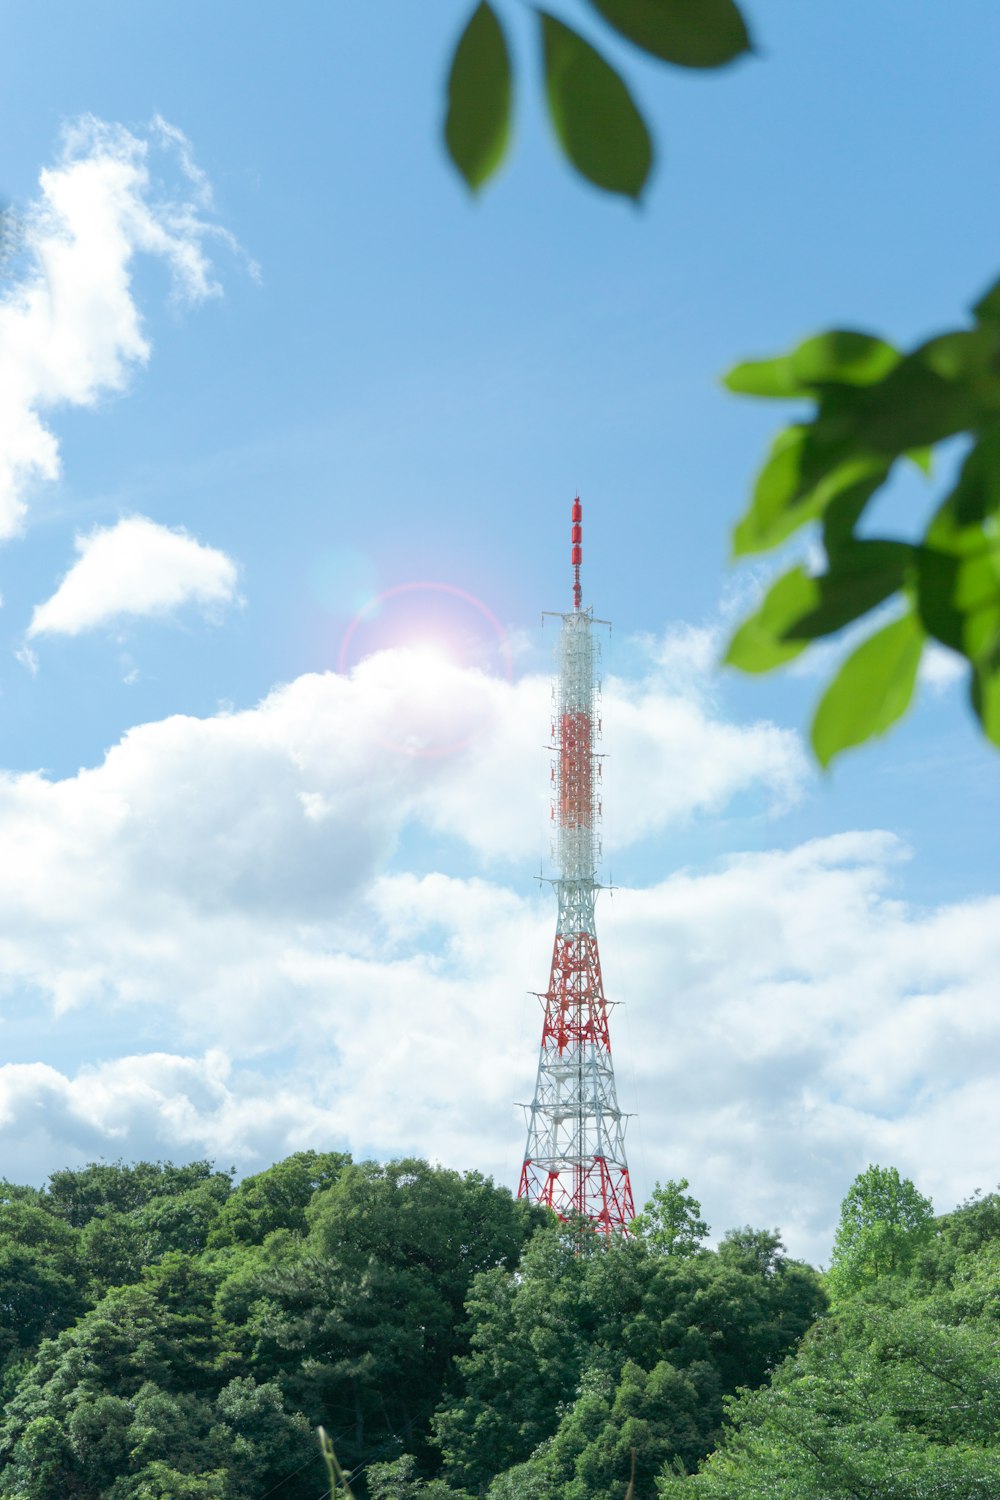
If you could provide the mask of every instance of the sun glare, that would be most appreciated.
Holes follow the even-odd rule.
[[[455,656],[451,649],[442,641],[417,638],[404,646],[408,656],[421,665],[438,667],[455,664]]]
[[[501,623],[487,605],[468,592],[450,584],[420,581],[401,584],[371,598],[350,622],[341,643],[338,662],[340,672],[350,672],[363,661],[382,652],[399,652],[425,692],[421,707],[422,725],[400,726],[400,732],[382,741],[406,755],[443,755],[465,747],[481,730],[475,726],[455,735],[453,681],[440,670],[445,667],[512,679],[511,650]],[[428,713],[433,720],[434,704],[440,699],[440,725],[428,728]]]

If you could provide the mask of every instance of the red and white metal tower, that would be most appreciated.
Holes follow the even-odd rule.
[[[529,1113],[528,1136],[518,1196],[552,1207],[562,1219],[580,1215],[603,1234],[626,1233],[635,1212],[624,1144],[624,1117],[618,1106],[595,920],[599,842],[601,759],[594,748],[602,724],[594,715],[599,692],[596,670],[599,648],[592,635],[593,614],[581,605],[582,507],[578,497],[572,507],[573,611],[561,615],[553,720],[554,854],[559,873],[553,882],[558,896],[558,917],[548,991],[542,996],[544,1019],[536,1089]]]

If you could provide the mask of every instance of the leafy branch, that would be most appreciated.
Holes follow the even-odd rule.
[[[570,26],[541,8],[535,8],[548,114],[560,149],[578,173],[602,190],[639,200],[653,167],[654,151],[649,129],[625,81],[601,53]],[[445,141],[450,157],[472,191],[480,189],[502,163],[511,140],[514,87],[512,58],[503,26],[490,0],[481,0],[468,20],[455,49],[448,78]],[[584,0],[587,8],[646,55],[684,68],[709,69],[725,65],[752,49],[747,26],[734,0]]]
[[[774,582],[758,610],[740,625],[729,645],[725,661],[748,672],[767,672],[800,654],[809,644],[866,617],[895,600],[899,615],[876,629],[845,659],[823,693],[812,724],[812,747],[824,767],[843,750],[884,732],[902,716],[911,700],[923,651],[930,638],[963,655],[970,665],[970,698],[986,736],[1000,744],[1000,281],[972,308],[973,326],[948,332],[904,354],[865,332],[832,331],[810,339],[783,357],[737,365],[724,380],[733,392],[767,398],[811,400],[814,415],[779,432],[758,477],[749,508],[733,532],[737,557],[774,549],[808,523],[820,523],[826,568],[816,577],[799,564]],[[928,471],[934,446],[961,435],[971,443],[954,486],[937,507],[919,543],[858,535],[858,527],[898,462],[908,458]]]
[[[733,533],[736,557],[773,550],[811,522],[821,526],[826,568],[816,575],[799,564],[783,574],[731,640],[725,661],[747,672],[764,673],[794,658],[818,640],[865,619],[874,627],[833,674],[811,724],[813,749],[824,767],[845,749],[887,732],[910,705],[926,643],[934,639],[967,659],[972,705],[989,740],[1000,742],[1000,281],[973,309],[973,325],[937,337],[904,354],[873,334],[837,329],[810,339],[782,357],[738,365],[725,379],[730,391],[753,396],[814,402],[813,416],[780,432],[757,479],[750,506]],[[574,169],[601,190],[639,200],[653,169],[655,143],[627,84],[599,50],[562,20],[534,7],[549,119],[561,150]],[[510,147],[514,93],[513,67],[504,27],[491,0],[481,0],[468,20],[454,52],[448,82],[445,139],[449,155],[470,189],[477,192],[496,171]],[[721,68],[753,50],[747,25],[734,0],[580,0],[587,10],[649,57],[685,68]],[[957,482],[937,508],[919,543],[858,532],[873,501],[903,458],[929,471],[934,447],[960,435],[971,443]]]

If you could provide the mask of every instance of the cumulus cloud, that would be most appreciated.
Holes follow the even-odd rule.
[[[337,1128],[330,1112],[267,1080],[247,1072],[234,1077],[229,1059],[216,1049],[195,1058],[155,1051],[82,1067],[72,1078],[45,1064],[8,1064],[0,1067],[0,1138],[15,1132],[23,1170],[43,1179],[56,1160],[71,1165],[98,1158],[159,1159],[166,1152],[181,1160],[208,1155],[228,1165],[231,1159],[268,1161],[275,1140],[288,1143],[288,1150],[306,1146]]]
[[[1000,901],[990,900],[927,912],[908,909],[894,893],[902,851],[890,835],[870,833],[824,839],[793,850],[742,856],[707,874],[678,876],[650,890],[622,890],[599,911],[605,975],[611,997],[627,1001],[612,1017],[620,1098],[639,1115],[630,1137],[631,1174],[640,1197],[658,1176],[688,1174],[717,1233],[738,1222],[782,1227],[792,1251],[823,1262],[829,1253],[839,1202],[853,1176],[871,1160],[897,1164],[944,1208],[992,1180],[1000,1107],[993,1084],[1000,1051],[992,978],[1000,955]],[[0,1067],[0,1142],[23,1176],[99,1155],[210,1155],[250,1170],[306,1144],[348,1145],[358,1154],[416,1152],[515,1181],[525,1134],[510,1101],[530,1097],[541,1017],[527,990],[544,984],[553,920],[550,902],[488,881],[402,874],[379,876],[356,911],[355,936],[288,921],[279,941],[261,945],[228,975],[233,988],[187,1017],[190,1052],[151,1052],[84,1066],[75,1075],[28,1064]],[[270,994],[259,986],[261,962],[273,968]],[[242,1011],[239,1034],[219,1013]],[[281,1066],[268,1068],[268,1052],[282,1050]]]
[[[0,981],[7,1013],[36,1009],[53,1035],[85,1013],[101,1038],[76,1070],[22,1062],[0,1069],[0,1134],[9,1175],[38,1178],[58,1165],[99,1155],[211,1156],[252,1169],[302,1145],[345,1144],[360,1154],[416,1152],[515,1181],[524,1133],[511,1101],[530,1098],[541,1022],[532,992],[546,983],[554,917],[550,893],[529,883],[545,813],[538,723],[547,724],[547,684],[529,677],[512,684],[398,648],[366,659],[352,673],[303,676],[245,712],[170,719],[133,728],[99,765],[57,782],[36,774],[0,778]],[[840,1197],[869,1158],[896,1162],[946,1207],[976,1186],[991,1186],[990,1143],[1000,1122],[989,1081],[1000,1059],[994,976],[1000,959],[1000,901],[920,912],[899,898],[906,850],[887,833],[861,832],[751,856],[602,899],[599,918],[608,995],[628,1003],[613,1019],[620,1097],[640,1115],[630,1155],[640,1197],[657,1177],[688,1175],[718,1232],[734,1223],[781,1224],[797,1253],[825,1257]],[[797,774],[793,747],[768,726],[727,724],[689,693],[672,694],[653,655],[644,680],[608,687],[618,766],[644,768],[686,733],[685,768],[706,763],[692,795],[711,810],[742,794],[785,797]],[[644,837],[647,769],[629,770],[617,795],[623,837]],[[432,832],[455,842],[447,874]],[[679,794],[661,818],[690,816]],[[444,742],[464,746],[452,754],[420,753]]]
[[[531,867],[549,823],[542,739],[549,709],[547,681],[529,677],[513,683],[399,648],[369,657],[351,675],[311,674],[275,691],[254,709],[204,718],[177,717],[137,726],[109,751],[102,764],[56,782],[38,774],[0,775],[0,835],[11,856],[0,865],[0,934],[0,970],[53,995],[61,1007],[109,989],[128,996],[173,997],[199,1014],[206,994],[228,993],[238,1016],[249,991],[281,991],[280,957],[290,922],[331,930],[352,924],[351,906],[383,869],[407,827],[443,833],[485,860],[510,859]],[[679,770],[685,752],[710,767],[691,795],[695,805],[714,809],[743,791],[784,798],[800,771],[796,738],[765,725],[736,730],[651,679],[630,710],[615,742],[626,767],[657,754]],[[616,798],[623,840],[648,833],[646,790],[627,775]],[[661,824],[688,813],[676,788],[656,815]],[[432,753],[442,743],[461,746],[452,754]]]
[[[828,1254],[840,1198],[853,1176],[871,1160],[893,1161],[946,1209],[972,1190],[993,1184],[992,1127],[1000,1126],[1000,1103],[987,1095],[1000,1063],[1000,1023],[993,998],[1000,951],[1000,899],[990,898],[927,911],[910,908],[897,894],[906,849],[889,833],[842,834],[793,849],[734,857],[712,873],[678,875],[651,890],[620,893],[604,936],[605,969],[629,1001],[645,1154],[700,1181],[711,1220],[719,1230],[736,1220],[781,1224],[795,1245],[820,1260]],[[967,1127],[978,1109],[983,1109],[978,1132]]]
[[[190,602],[209,610],[233,601],[237,582],[237,565],[223,552],[199,542],[182,529],[171,529],[138,515],[74,538],[78,557],[53,595],[34,609],[27,636],[46,634],[76,635],[124,616],[164,615]]]
[[[711,702],[707,672],[701,675],[699,689],[691,669],[691,653],[668,637],[662,645],[650,642],[645,670],[636,678],[613,677],[606,680],[599,712],[609,731],[601,746],[609,755],[604,793],[616,849],[657,835],[700,814],[718,811],[744,792],[763,792],[771,809],[778,811],[799,799],[810,774],[798,734],[765,721],[738,726],[727,721]],[[475,745],[474,773],[446,779],[423,804],[422,814],[431,826],[462,837],[485,856],[534,857],[549,843],[549,803],[539,776],[539,726],[548,730],[551,712],[551,686],[548,677],[527,676],[509,686],[497,683],[492,690],[491,733]],[[701,641],[693,649],[705,656]]]
[[[59,405],[93,406],[103,395],[123,390],[131,370],[149,359],[150,346],[132,290],[132,263],[140,253],[156,257],[169,267],[177,296],[195,303],[220,292],[205,246],[209,236],[229,237],[206,218],[206,184],[191,160],[190,147],[179,131],[159,122],[157,140],[179,157],[188,197],[164,195],[152,178],[150,144],[119,127],[87,117],[65,132],[58,163],[41,173],[39,198],[22,217],[18,263],[24,267],[0,300],[0,539],[20,529],[32,485],[59,477],[59,444],[47,420]]]

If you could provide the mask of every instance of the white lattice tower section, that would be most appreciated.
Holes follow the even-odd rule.
[[[604,1233],[625,1233],[635,1213],[624,1146],[624,1117],[618,1105],[595,920],[599,842],[601,760],[594,748],[601,729],[595,711],[599,690],[592,610],[581,608],[582,508],[578,497],[572,508],[572,559],[574,571],[574,611],[561,615],[553,720],[554,854],[559,874],[554,883],[559,904],[549,987],[543,996],[544,1020],[535,1094],[529,1109],[528,1136],[518,1195],[551,1207],[564,1219],[580,1215]]]

